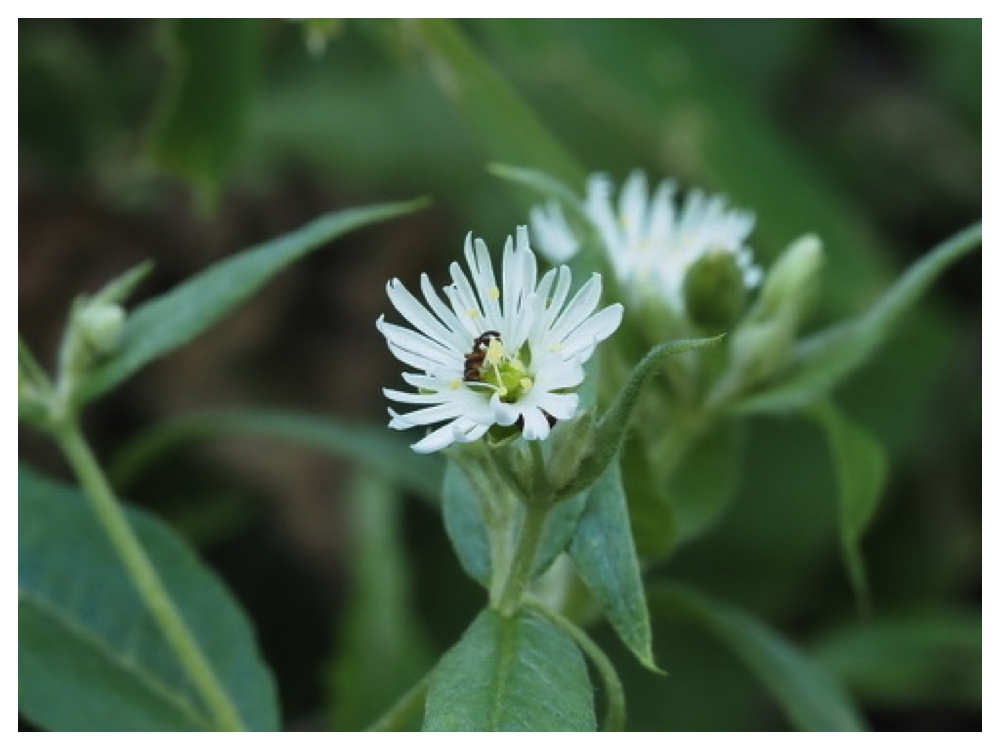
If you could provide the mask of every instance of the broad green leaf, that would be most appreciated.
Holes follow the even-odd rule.
[[[257,83],[262,42],[262,22],[257,19],[235,19],[189,18],[162,20],[163,44],[167,58],[169,78],[165,84],[156,114],[150,148],[151,156],[160,167],[192,182],[207,202],[214,201],[221,184],[239,155],[247,128],[249,111]]]
[[[146,365],[188,342],[209,328],[232,309],[250,297],[271,277],[305,254],[352,230],[413,211],[424,205],[423,200],[346,210],[324,216],[291,233],[254,247],[217,263],[165,294],[141,305],[129,314],[122,340],[113,357],[84,383],[77,401],[84,403],[112,388]]]
[[[445,468],[442,495],[442,512],[445,527],[463,569],[472,578],[484,586],[489,588],[492,570],[490,538],[480,499],[480,493],[462,469],[454,462],[449,462]]]
[[[584,654],[592,663],[602,681],[606,693],[605,700],[607,705],[605,718],[602,731],[616,732],[624,729],[626,711],[624,687],[612,661],[594,640],[580,627],[567,618],[538,605],[535,610],[562,629],[573,639]]]
[[[953,263],[979,246],[982,238],[982,225],[977,223],[940,244],[906,270],[886,292],[864,313],[856,318],[834,326],[802,340],[793,351],[785,371],[760,392],[737,401],[732,408],[740,414],[780,412],[803,406],[824,395],[862,364],[889,335],[899,320],[942,273]]]
[[[351,593],[343,618],[339,648],[330,669],[332,728],[338,731],[360,731],[376,719],[428,671],[432,664],[430,648],[411,603],[410,567],[404,552],[401,534],[401,497],[391,486],[373,476],[363,474],[356,483],[350,498],[349,568]]]
[[[470,43],[454,21],[443,19],[420,19],[408,23],[407,32],[411,39],[418,41],[441,88],[466,117],[485,143],[490,154],[497,160],[515,164],[528,164],[570,184],[582,184],[585,177],[582,167],[549,132],[546,127],[520,97],[518,93]]]
[[[204,731],[214,728],[200,698],[131,583],[85,498],[74,490],[20,467],[18,496],[19,576],[19,709],[39,726],[56,731]],[[246,727],[255,731],[277,731],[279,719],[275,689],[269,671],[259,655],[247,617],[221,583],[174,533],[148,514],[130,508],[127,517]]]
[[[650,669],[658,671],[652,651],[652,634],[639,563],[632,536],[619,463],[613,462],[606,472],[590,490],[586,508],[579,522],[569,551],[580,576],[604,610],[608,619],[622,640],[642,663]]]
[[[246,436],[290,441],[348,458],[376,473],[385,480],[433,502],[439,499],[443,468],[441,458],[434,456],[420,456],[386,430],[363,425],[341,422],[328,417],[320,417],[283,410],[248,409],[242,410],[207,412],[184,416],[157,425],[134,439],[112,463],[110,474],[119,488],[128,485],[152,463],[172,451],[198,440]]]
[[[861,539],[873,517],[884,486],[887,472],[887,461],[884,450],[872,435],[847,417],[830,402],[824,401],[815,405],[810,411],[826,434],[838,479],[840,531],[844,557],[852,585],[862,611],[867,611],[869,606],[868,588],[861,546]]]
[[[982,619],[980,615],[957,612],[940,612],[876,618],[854,623],[825,634],[811,649],[814,658],[868,703],[884,707],[910,708],[920,705],[979,707],[982,702]]]
[[[486,609],[476,619],[458,642],[442,659],[433,674],[425,708],[424,731],[596,731],[592,690],[583,656],[568,635],[537,612],[523,610],[508,619],[491,609]]]
[[[651,608],[659,616],[682,617],[696,622],[709,631],[733,651],[762,684],[766,686],[797,729],[808,731],[862,731],[864,727],[860,715],[838,682],[826,671],[787,640],[747,613],[727,603],[713,599],[693,589],[675,585],[659,585],[649,591]]]

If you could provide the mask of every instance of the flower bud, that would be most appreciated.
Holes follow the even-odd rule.
[[[738,321],[745,309],[748,296],[744,278],[744,271],[739,267],[735,254],[722,249],[708,251],[689,268],[683,282],[683,291],[686,310],[691,321],[709,333],[720,333],[730,329]]]
[[[762,290],[760,299],[753,314],[755,319],[770,318],[777,316],[792,318],[796,328],[814,292],[823,258],[821,241],[814,235],[805,235],[794,242],[777,261],[768,274]]]
[[[77,318],[76,323],[78,327],[77,331],[84,345],[98,356],[106,355],[115,349],[120,341],[125,323],[125,311],[119,304],[97,303],[92,302],[84,305]]]

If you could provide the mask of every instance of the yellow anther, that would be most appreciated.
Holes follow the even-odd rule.
[[[467,315],[472,319],[477,319],[480,315],[479,310],[474,308],[467,309]]]
[[[492,300],[499,300],[501,294],[499,288],[493,285],[489,290],[489,295]]]
[[[486,354],[486,360],[489,365],[495,366],[499,364],[503,358],[504,350],[503,344],[501,340],[497,338],[492,338],[489,343]]]
[[[520,385],[523,390],[528,390],[533,386],[533,382],[529,377],[525,377],[520,380]]]
[[[450,388],[453,390],[458,390],[461,386],[462,380],[458,378],[454,378],[450,383]]]

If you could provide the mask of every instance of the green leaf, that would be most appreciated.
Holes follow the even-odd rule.
[[[169,75],[157,110],[149,149],[152,157],[160,167],[194,183],[207,203],[214,201],[220,186],[239,155],[247,128],[249,111],[257,83],[262,43],[262,22],[257,19],[232,19],[191,18],[163,20],[163,45],[167,58]]]
[[[449,462],[445,469],[442,496],[442,513],[445,527],[463,569],[470,577],[486,587],[490,585],[492,569],[491,544],[479,492],[465,473],[455,462]]]
[[[781,412],[804,406],[827,393],[863,363],[889,335],[901,317],[950,265],[980,245],[982,237],[982,224],[975,224],[940,244],[908,268],[884,294],[861,316],[829,328],[802,340],[794,349],[784,372],[762,391],[737,401],[731,409],[740,414]]]
[[[539,170],[514,166],[506,164],[493,163],[488,168],[490,172],[500,177],[525,186],[537,193],[544,200],[554,200],[564,207],[571,210],[580,218],[590,222],[583,210],[583,199],[564,183]]]
[[[575,497],[559,502],[547,515],[541,540],[533,564],[532,578],[540,576],[552,565],[555,560],[567,547],[575,535],[579,521],[587,505],[587,493],[581,493]]]
[[[867,612],[869,608],[869,594],[861,546],[861,538],[872,520],[885,484],[887,465],[885,451],[871,434],[850,420],[829,401],[821,401],[809,410],[826,434],[838,479],[840,532],[844,558],[852,585],[862,611]]]
[[[596,731],[592,690],[583,656],[571,638],[541,615],[531,610],[521,610],[511,618],[505,618],[491,608],[481,613],[454,647],[444,656],[433,674],[425,708],[424,731]]]
[[[343,618],[339,648],[329,671],[332,691],[331,722],[335,731],[360,731],[377,718],[428,671],[432,664],[430,648],[411,604],[410,567],[405,555],[401,535],[401,497],[385,482],[370,475],[361,475],[350,495],[350,554],[349,565],[351,592]]]
[[[591,662],[601,678],[605,690],[607,707],[602,731],[615,732],[624,730],[626,712],[624,687],[612,661],[594,640],[580,627],[567,618],[541,606],[529,605],[542,615],[564,630],[576,643],[580,649]]]
[[[442,90],[462,112],[485,143],[487,150],[496,160],[517,164],[528,164],[570,184],[583,184],[585,173],[580,165],[553,136],[517,92],[469,42],[456,23],[446,19],[420,19],[411,22],[407,30],[420,43],[428,58],[428,63]]]
[[[674,585],[659,585],[649,591],[651,607],[658,615],[683,617],[694,621],[712,633],[734,653],[769,690],[797,729],[805,731],[862,731],[864,727],[860,715],[838,682],[827,672],[787,640],[750,615],[731,605],[711,598],[690,588]]]
[[[215,728],[198,694],[139,597],[84,496],[22,467],[19,471],[18,523],[19,527],[19,709],[40,726],[53,731],[204,731]],[[222,584],[172,531],[147,514],[131,508],[129,520],[245,725],[253,731],[277,731],[279,720],[275,690],[269,671],[258,653],[249,621]]]
[[[678,542],[685,542],[703,534],[721,518],[739,490],[746,426],[733,420],[711,426],[709,431],[695,437],[671,477],[667,489],[670,504],[676,517]]]
[[[905,615],[865,620],[826,634],[811,649],[817,660],[868,703],[883,707],[912,709],[916,705],[979,707],[982,703],[982,615],[957,612],[942,612]]]
[[[587,505],[570,546],[570,553],[579,574],[603,609],[618,634],[643,665],[652,670],[658,671],[652,651],[652,634],[639,563],[632,536],[619,463],[613,462],[606,472],[590,490]]]
[[[424,200],[345,210],[324,216],[291,233],[249,249],[214,265],[165,294],[141,305],[129,314],[125,330],[115,356],[88,378],[76,398],[81,405],[112,388],[146,365],[188,342],[209,328],[228,312],[251,296],[274,275],[305,254],[354,229],[416,210],[424,205]]]
[[[650,377],[655,373],[667,358],[690,350],[714,344],[721,340],[722,335],[709,338],[668,341],[654,346],[632,370],[614,400],[602,416],[596,428],[594,442],[594,451],[583,460],[577,478],[561,490],[566,496],[587,489],[600,477],[611,462],[617,458],[628,431],[630,420],[643,388]]]
[[[677,524],[676,511],[672,506],[650,459],[644,441],[636,439],[627,441],[623,447],[621,466],[624,488],[628,504],[628,511],[634,543],[640,559],[645,560],[662,559],[672,550],[677,540]]]
[[[248,436],[290,441],[345,457],[374,472],[387,481],[433,502],[440,498],[443,463],[439,457],[418,455],[386,430],[283,410],[248,409],[242,410],[204,412],[180,417],[157,425],[133,440],[113,462],[109,473],[118,488],[128,485],[151,464],[173,450],[202,439]]]

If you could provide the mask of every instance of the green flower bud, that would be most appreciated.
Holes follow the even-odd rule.
[[[714,390],[710,401],[718,403],[765,380],[784,365],[803,317],[814,295],[823,259],[822,247],[818,238],[813,235],[806,235],[792,243],[767,274],[761,294],[749,313],[734,333],[730,341],[730,363],[727,371]]]
[[[748,296],[744,278],[744,271],[739,267],[736,257],[730,252],[720,249],[708,251],[689,268],[683,282],[683,291],[686,309],[690,320],[709,333],[720,333],[732,328],[744,312]]]
[[[115,349],[120,341],[125,323],[125,311],[119,304],[96,303],[92,302],[84,305],[75,322],[78,327],[77,332],[81,339],[84,346],[97,355],[102,356],[108,354]]]
[[[794,328],[798,324],[815,291],[823,258],[821,241],[814,235],[806,235],[793,242],[768,273],[761,294],[760,299],[751,316],[757,320],[779,316],[794,319]]]

